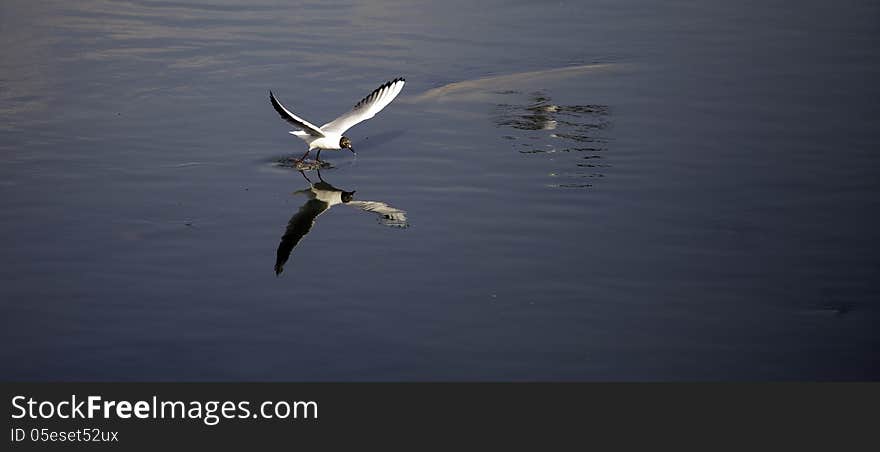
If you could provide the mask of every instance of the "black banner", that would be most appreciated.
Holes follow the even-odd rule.
[[[70,448],[129,450],[190,447],[231,448],[278,447],[391,446],[416,449],[439,446],[468,449],[477,440],[494,446],[533,446],[540,449],[607,445],[640,447],[667,444],[762,446],[825,445],[835,448],[864,444],[876,424],[871,413],[880,401],[876,384],[796,384],[478,383],[93,383],[17,384],[2,384],[8,411],[6,450],[56,450]]]

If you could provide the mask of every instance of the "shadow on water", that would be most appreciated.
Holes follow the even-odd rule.
[[[604,160],[609,140],[604,132],[611,126],[609,106],[603,105],[559,105],[554,103],[548,94],[541,92],[531,93],[527,103],[506,103],[497,105],[494,120],[497,126],[512,128],[514,133],[504,136],[505,139],[516,142],[514,146],[520,154],[551,156],[554,160],[563,159],[566,163],[566,169],[552,172],[551,176],[569,179],[572,181],[550,185],[563,188],[583,188],[592,187],[591,183],[583,183],[577,179],[604,177],[603,169],[610,166]],[[517,95],[517,91],[509,91],[498,94]]]
[[[354,200],[355,190],[349,191],[340,189],[328,183],[322,177],[318,168],[316,172],[319,181],[315,184],[303,171],[299,171],[310,185],[293,193],[297,195],[305,195],[307,200],[290,219],[277,249],[275,268],[276,275],[280,275],[293,250],[303,237],[309,233],[317,218],[332,207],[341,204],[360,209],[377,215],[379,223],[386,226],[396,228],[405,228],[409,225],[406,216],[406,212],[379,201],[362,201]]]

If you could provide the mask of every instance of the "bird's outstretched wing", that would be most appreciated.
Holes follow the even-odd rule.
[[[275,98],[274,94],[270,90],[270,100],[274,108],[283,119],[300,128],[310,135],[317,137],[325,137],[320,128],[297,116],[288,110]]]
[[[353,126],[372,117],[387,106],[401,91],[405,83],[405,78],[398,78],[385,83],[355,105],[351,110],[332,121],[322,126],[321,130],[331,133],[336,133],[341,134]]]
[[[359,208],[365,211],[374,213],[379,216],[379,222],[386,226],[404,228],[408,226],[408,223],[405,211],[392,207],[385,203],[374,201],[350,201],[348,205]]]

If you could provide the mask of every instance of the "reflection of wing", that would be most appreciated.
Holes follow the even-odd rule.
[[[330,133],[336,133],[341,134],[353,126],[363,121],[372,117],[387,106],[401,91],[405,83],[404,78],[397,78],[382,85],[355,105],[353,109],[332,121],[322,126],[321,130]]]
[[[297,116],[288,110],[275,98],[274,94],[270,90],[270,100],[274,108],[284,120],[304,130],[308,134],[317,137],[323,137],[324,135],[318,127]]]
[[[387,226],[405,228],[408,224],[405,211],[392,207],[382,202],[370,201],[352,201],[347,204],[356,207],[368,212],[372,212],[378,215],[380,223]]]
[[[298,243],[310,230],[317,216],[324,212],[328,207],[328,203],[314,199],[310,199],[291,217],[277,250],[277,254],[275,268],[276,275],[280,275],[293,249]]]

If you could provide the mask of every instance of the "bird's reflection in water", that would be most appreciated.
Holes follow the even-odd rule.
[[[309,233],[314,224],[317,217],[334,206],[341,204],[360,209],[377,215],[380,223],[386,226],[397,228],[406,228],[408,224],[405,211],[394,208],[385,203],[376,201],[362,201],[354,200],[355,191],[346,191],[335,187],[325,181],[321,178],[320,171],[316,171],[319,181],[315,184],[303,171],[299,171],[311,186],[293,193],[306,195],[307,199],[295,214],[291,217],[277,250],[275,269],[276,275],[280,275],[292,251],[304,236]]]

